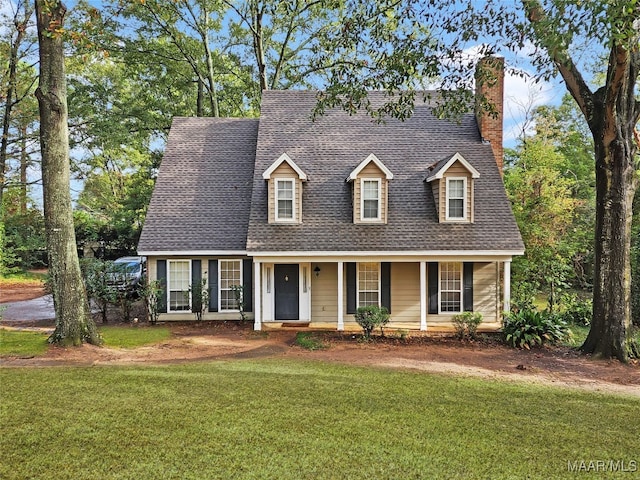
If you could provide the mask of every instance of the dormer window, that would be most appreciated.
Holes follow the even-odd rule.
[[[446,217],[447,220],[462,220],[466,219],[466,204],[467,182],[466,178],[447,177],[446,194],[446,204],[447,208]]]
[[[283,180],[279,179],[276,182],[276,206],[275,217],[276,221],[290,221],[295,219],[295,205],[294,201],[295,195],[295,187],[294,180],[290,179]]]
[[[361,179],[362,205],[361,204],[362,219],[363,221],[380,220],[380,187],[381,179]]]
[[[362,161],[350,174],[345,181],[353,183],[353,219],[354,223],[362,223],[387,224],[387,215],[389,180],[393,178],[393,174],[389,170],[374,154],[370,154],[367,158]]]
[[[293,224],[302,223],[302,184],[307,181],[307,176],[285,152],[263,173],[263,179],[268,181],[268,223],[280,223]]]
[[[446,158],[434,164],[429,175],[425,178],[426,182],[431,184],[431,188],[439,222],[464,223],[474,223],[474,180],[480,177],[479,173],[459,152],[451,157]]]

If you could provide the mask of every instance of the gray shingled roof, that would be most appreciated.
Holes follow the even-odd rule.
[[[473,114],[465,115],[460,124],[435,118],[428,105],[417,104],[413,117],[404,122],[389,118],[385,124],[377,124],[364,113],[353,116],[331,109],[313,123],[310,119],[316,93],[300,91],[264,91],[261,119],[176,118],[172,126],[163,160],[138,247],[139,252],[232,251],[268,252],[343,251],[444,251],[448,250],[485,251],[518,251],[524,249],[490,146],[482,143]],[[475,183],[475,224],[438,224],[431,186],[423,180],[441,160],[453,156],[457,151],[481,173]],[[353,225],[352,184],[344,181],[350,172],[372,152],[395,175],[389,184],[388,225]],[[274,225],[267,222],[267,183],[261,175],[284,152],[310,177],[303,187],[303,223],[299,225]]]
[[[138,252],[227,250],[245,251],[258,126],[258,119],[182,118],[174,118],[156,184],[138,245]]]
[[[351,116],[339,110],[330,110],[314,122],[309,119],[315,101],[315,93],[302,91],[268,91],[263,94],[247,243],[249,252],[360,251],[431,251],[454,250],[476,251],[523,250],[524,246],[514,219],[490,145],[482,143],[473,114],[464,115],[460,124],[435,118],[428,105],[418,104],[412,117],[404,122],[389,118],[385,124],[374,123],[365,113]],[[438,222],[430,184],[423,181],[430,165],[459,152],[481,174],[475,182],[475,224],[442,224]],[[352,200],[352,185],[344,180],[354,168],[372,152],[395,176],[389,183],[388,225],[359,225],[353,223]],[[303,187],[303,223],[298,225],[267,224],[267,184],[261,174],[285,152],[310,177]]]

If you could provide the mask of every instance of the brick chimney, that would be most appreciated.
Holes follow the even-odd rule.
[[[476,88],[476,117],[482,139],[490,143],[500,172],[502,174],[504,150],[503,145],[504,75],[504,57],[485,56],[478,61],[475,74]]]

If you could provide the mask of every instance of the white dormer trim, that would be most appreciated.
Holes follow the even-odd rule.
[[[467,161],[464,158],[459,152],[456,152],[446,163],[442,168],[438,169],[436,174],[426,178],[426,182],[430,182],[437,179],[442,179],[447,170],[458,160],[471,174],[472,178],[476,179],[480,177],[479,172]]]
[[[264,180],[269,180],[274,171],[285,161],[296,173],[301,181],[307,181],[307,176],[296,164],[286,153],[283,153],[270,167],[266,169],[262,176]]]
[[[350,182],[356,180],[361,171],[370,163],[373,162],[384,174],[387,180],[393,179],[393,175],[387,167],[372,153],[355,168],[346,179],[346,182]]]

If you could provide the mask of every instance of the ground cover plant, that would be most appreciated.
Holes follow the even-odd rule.
[[[225,361],[164,366],[21,368],[0,369],[2,396],[0,404],[0,477],[4,479],[41,478],[72,479],[103,478],[169,479],[244,478],[314,479],[323,478],[576,478],[569,466],[577,462],[594,460],[637,461],[637,433],[640,422],[640,399],[533,385],[316,362],[264,359]],[[611,477],[629,478],[629,472],[614,472]]]
[[[561,341],[569,335],[569,330],[567,324],[558,316],[545,310],[541,312],[532,309],[508,313],[504,318],[502,331],[506,342],[513,347],[530,349],[531,347],[538,346],[548,343],[553,344]]]

